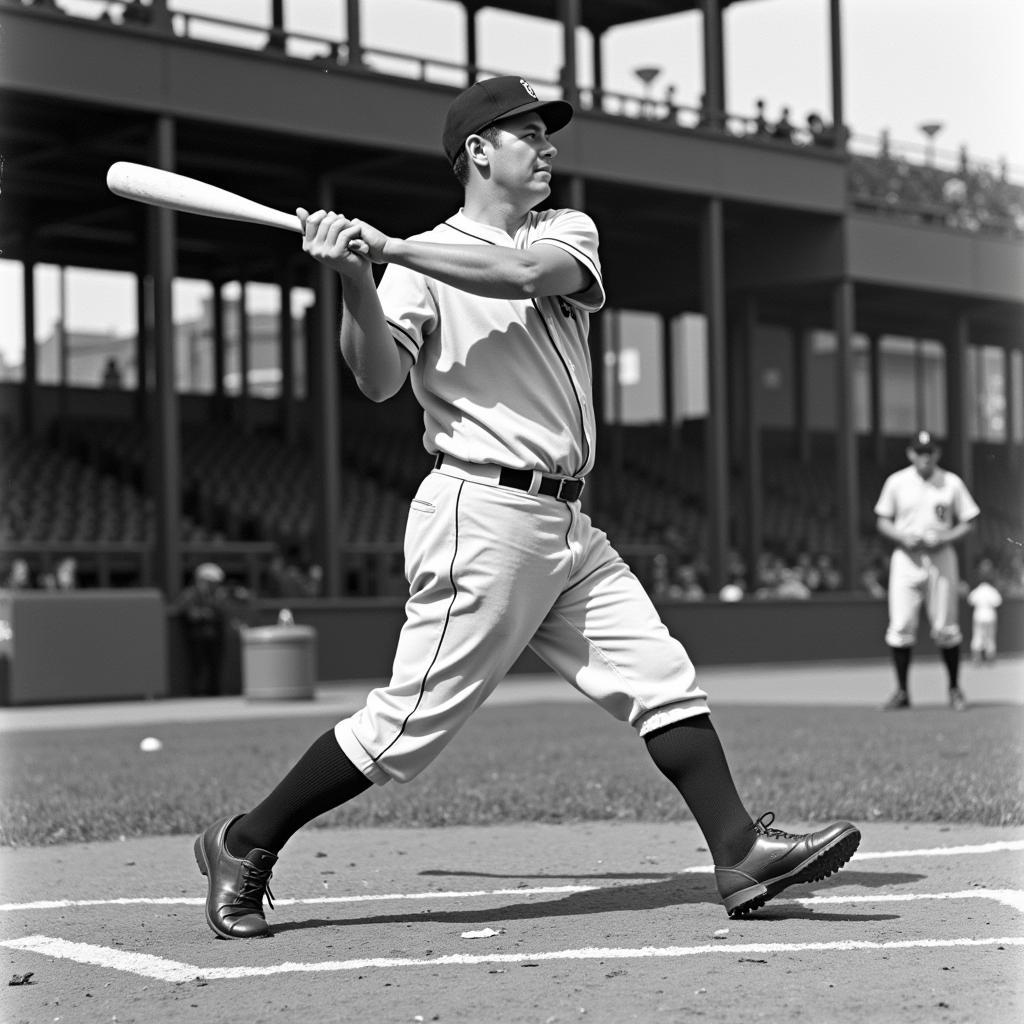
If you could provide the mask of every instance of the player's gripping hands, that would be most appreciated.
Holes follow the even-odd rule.
[[[384,249],[389,237],[364,221],[348,218],[341,214],[330,211],[319,210],[311,214],[303,208],[298,208],[296,212],[303,230],[303,251],[345,276],[352,277],[368,272],[371,262],[385,262]]]

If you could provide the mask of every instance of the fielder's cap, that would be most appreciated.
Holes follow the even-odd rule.
[[[919,453],[934,452],[938,447],[938,443],[930,432],[926,430],[918,430],[911,440],[910,446],[915,452]]]
[[[443,133],[443,146],[450,163],[454,164],[467,137],[478,132],[504,118],[536,110],[543,119],[550,134],[566,126],[574,115],[574,107],[565,100],[541,101],[532,85],[520,76],[506,75],[478,82],[461,92],[451,103],[446,116]]]
[[[199,564],[196,568],[194,574],[195,580],[203,580],[215,583],[219,583],[223,582],[225,578],[225,574],[222,568],[215,563],[209,562]]]

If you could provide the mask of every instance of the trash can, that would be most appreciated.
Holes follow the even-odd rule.
[[[316,664],[317,656],[315,629],[309,626],[290,624],[279,624],[268,626],[243,628],[241,632],[242,648],[242,680],[244,696],[251,700],[267,699],[271,700],[312,699],[315,695]]]

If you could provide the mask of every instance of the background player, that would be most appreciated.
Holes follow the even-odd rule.
[[[954,544],[972,531],[980,510],[961,477],[939,466],[941,451],[930,431],[919,430],[905,449],[910,465],[887,477],[875,507],[878,531],[895,544],[891,557],[888,588],[889,624],[884,638],[891,651],[898,687],[885,706],[892,710],[910,707],[908,680],[912,649],[916,641],[923,604],[929,621],[932,637],[940,651],[947,670],[949,703],[955,710],[963,710],[965,703],[958,681],[962,639],[959,623],[959,565]]]
[[[982,558],[978,565],[979,583],[967,594],[967,603],[972,609],[972,631],[970,645],[972,660],[975,664],[994,662],[997,652],[997,640],[998,610],[1002,603],[1002,595],[994,583],[995,569],[992,559]]]
[[[644,588],[579,505],[584,478],[593,466],[595,425],[587,335],[589,316],[604,303],[596,225],[581,211],[536,208],[548,198],[556,148],[549,138],[573,116],[568,102],[542,102],[524,79],[506,76],[475,84],[455,98],[445,121],[443,147],[465,192],[464,207],[444,223],[412,239],[391,238],[364,222],[328,211],[300,212],[306,252],[340,273],[343,286],[341,350],[361,390],[376,402],[390,398],[409,379],[424,412],[424,443],[435,464],[411,503],[404,545],[410,592],[389,686],[371,692],[363,709],[322,735],[267,798],[247,814],[224,818],[196,839],[196,858],[209,883],[206,917],[215,934],[228,938],[267,935],[262,902],[279,849],[300,826],[376,784],[412,779],[427,767],[529,646],[571,684],[638,732],[658,769],[677,787],[707,840],[724,906],[733,916],[755,909],[790,884],[823,878],[851,858],[861,835],[844,821],[804,836],[772,829],[770,812],[754,823],[740,800],[690,658],[661,622]],[[369,260],[389,264],[378,289]]]

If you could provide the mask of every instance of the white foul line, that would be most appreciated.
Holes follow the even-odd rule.
[[[553,886],[483,890],[430,891],[413,893],[361,894],[334,897],[284,898],[275,901],[275,906],[418,900],[475,898],[494,896],[567,895],[609,887],[592,885]],[[203,906],[206,898],[172,897],[119,897],[121,898],[76,900],[64,899],[0,904],[0,912],[136,905],[171,906]],[[1024,840],[1007,840],[981,844],[906,850],[858,852],[850,863],[865,860],[883,860],[894,858],[978,855],[1024,850]],[[677,874],[711,874],[714,869],[712,865],[699,865],[680,869]]]
[[[204,969],[197,966],[147,954],[133,953],[40,935],[0,942],[0,946],[51,956],[84,964],[122,971],[159,981],[178,983],[200,978],[204,980],[228,980],[287,973],[309,973],[366,970],[377,968],[459,966],[490,964],[519,964],[563,960],[602,960],[656,958],[678,958],[711,954],[737,955],[806,952],[837,952],[994,946],[1024,946],[1024,937],[929,939],[877,942],[853,940],[815,943],[768,943],[722,944],[684,947],[584,948],[535,953],[453,954],[429,958],[369,958],[352,960]]]

